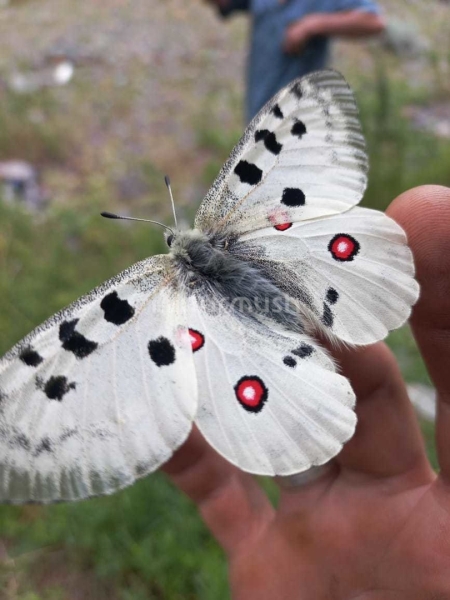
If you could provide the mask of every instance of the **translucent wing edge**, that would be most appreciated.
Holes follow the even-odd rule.
[[[105,496],[110,496],[123,490],[133,485],[140,480],[155,472],[170,459],[177,450],[185,443],[192,431],[194,421],[192,421],[190,430],[186,434],[184,438],[180,440],[178,446],[162,460],[159,464],[152,468],[144,469],[136,469],[133,476],[122,480],[115,479],[115,485],[101,487],[97,492],[88,492],[84,494],[62,497],[35,499],[29,499],[23,498],[17,499],[13,499],[3,494],[9,490],[0,484],[0,503],[4,505],[16,506],[31,505],[52,505],[70,502],[77,502]],[[26,471],[20,472],[16,471],[15,476],[18,477],[22,476],[26,479],[30,476]],[[6,471],[0,463],[0,480]],[[104,483],[99,476],[96,480],[97,484]]]
[[[226,188],[229,176],[241,157],[250,145],[254,143],[254,135],[261,122],[270,112],[275,105],[279,103],[286,95],[293,93],[300,98],[306,90],[311,96],[311,91],[305,89],[309,84],[318,92],[326,90],[331,93],[333,102],[338,106],[342,115],[346,122],[346,126],[349,132],[348,145],[358,151],[361,171],[365,177],[365,184],[361,194],[362,198],[367,185],[367,176],[369,168],[368,158],[366,152],[366,146],[359,118],[359,112],[353,92],[343,75],[334,69],[325,69],[297,79],[283,89],[270,100],[264,106],[249,124],[240,140],[233,149],[230,155],[202,201],[196,215],[194,224],[197,229],[209,229],[211,225],[210,220],[215,217],[210,212],[210,207],[213,202]],[[319,93],[317,97],[319,101]]]

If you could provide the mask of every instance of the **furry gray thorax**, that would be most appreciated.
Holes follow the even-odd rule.
[[[183,232],[177,232],[170,239],[170,252],[178,270],[179,280],[185,287],[188,294],[196,294],[202,300],[205,307],[215,300],[224,301],[239,313],[256,319],[267,318],[278,323],[289,330],[304,332],[298,305],[282,291],[275,280],[256,262],[250,259],[252,253],[247,251],[250,246],[235,237],[212,233],[208,235],[196,229]]]

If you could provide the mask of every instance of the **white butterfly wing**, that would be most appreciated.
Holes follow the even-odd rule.
[[[162,465],[188,436],[194,418],[208,442],[230,461],[248,472],[269,475],[289,475],[329,461],[353,434],[356,419],[353,410],[355,398],[348,381],[336,372],[331,359],[308,335],[281,329],[277,322],[240,314],[225,297],[233,298],[243,285],[236,280],[219,297],[220,279],[203,282],[203,298],[195,290],[195,276],[190,283],[180,263],[175,271],[172,257],[155,257],[135,265],[47,321],[14,347],[0,362],[0,500],[12,502],[70,500],[114,492]],[[217,262],[227,275],[226,253],[247,262],[248,272],[268,281],[262,291],[277,288],[301,308],[304,323],[347,342],[361,344],[374,342],[405,321],[418,294],[411,254],[402,230],[383,214],[355,207],[364,193],[367,177],[367,159],[353,95],[341,74],[326,70],[293,82],[268,103],[252,122],[200,206],[195,225],[223,248],[224,256]]]
[[[344,78],[338,72],[327,70],[317,72],[295,81],[285,88],[268,103],[252,121],[202,203],[196,217],[195,226],[204,231],[229,229],[236,233],[242,233],[277,224],[310,219],[343,212],[361,201],[366,186],[368,164],[354,97]]]
[[[244,470],[261,475],[289,475],[326,462],[336,455],[354,432],[356,419],[353,409],[355,398],[349,382],[337,373],[331,360],[320,347],[307,336],[276,330],[276,324],[267,325],[241,317],[228,306],[223,306],[217,298],[198,300],[192,296],[188,302],[189,333],[191,338],[198,379],[199,408],[195,422],[210,444],[227,459]]]
[[[291,224],[282,231],[275,227],[263,229],[242,236],[239,242],[245,242],[242,257],[247,260],[253,256],[260,266],[277,282],[278,286],[301,303],[305,312],[311,316],[315,325],[330,335],[352,344],[368,344],[384,338],[389,331],[401,326],[408,318],[419,294],[419,286],[414,277],[414,266],[412,254],[408,247],[405,233],[394,221],[379,211],[356,207],[344,213],[312,221]]]
[[[0,500],[11,502],[73,500],[115,491],[154,470],[168,459],[189,434],[197,405],[196,378],[190,345],[182,331],[186,319],[184,298],[175,287],[169,258],[161,256],[141,261],[54,316],[17,344],[0,362]]]

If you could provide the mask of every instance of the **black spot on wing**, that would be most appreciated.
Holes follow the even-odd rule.
[[[50,453],[53,449],[53,444],[48,437],[42,438],[34,449],[30,439],[25,433],[18,433],[16,429],[13,435],[9,438],[8,443],[9,447],[14,448],[20,448],[28,452],[33,451],[33,455],[36,456],[46,451]],[[67,429],[59,437],[56,441],[57,444],[62,443],[71,438],[79,432],[75,429]]]
[[[122,325],[131,319],[135,313],[135,309],[129,304],[127,300],[121,300],[118,296],[117,292],[114,291],[104,297],[101,302],[100,305],[104,312],[104,316],[105,320],[118,326]]]
[[[78,434],[78,430],[73,428],[71,429],[67,429],[61,434],[59,438],[59,442],[64,442],[69,439],[70,439]]]
[[[295,188],[284,188],[281,201],[285,205],[291,207],[299,207],[305,205],[305,195],[302,190]]]
[[[78,319],[75,319],[71,321],[65,321],[60,325],[59,332],[59,339],[63,342],[67,342],[72,336],[75,332],[75,328],[77,323],[78,323]]]
[[[334,304],[338,301],[339,297],[339,293],[333,288],[329,288],[327,291],[326,300],[329,304]]]
[[[270,133],[269,130],[257,130],[255,133],[255,141],[258,142],[265,139],[266,136]]]
[[[77,358],[82,359],[88,356],[97,349],[98,345],[97,343],[89,340],[84,336],[75,330],[75,328],[78,322],[78,319],[73,319],[75,320],[62,322],[59,329],[59,338],[62,343],[62,347],[67,351],[72,352]]]
[[[287,366],[291,368],[294,368],[297,364],[297,362],[293,357],[289,356],[285,356],[283,359],[283,363]]]
[[[255,185],[259,183],[262,179],[263,173],[261,169],[254,164],[248,162],[242,159],[235,167],[234,171],[239,178],[242,183],[246,183],[250,185]]]
[[[283,119],[284,117],[279,105],[277,104],[276,104],[272,107],[271,111],[274,116],[279,119]]]
[[[272,154],[277,155],[281,152],[283,146],[277,140],[276,135],[268,130],[259,130],[255,132],[255,141],[258,142],[262,140],[264,141],[264,144],[267,150],[271,152]]]
[[[148,345],[148,349],[151,359],[158,367],[167,366],[175,362],[175,348],[167,338],[161,336],[155,340],[151,340]]]
[[[330,328],[333,326],[334,322],[334,316],[329,305],[324,302],[323,309],[323,314],[321,319],[324,325]]]
[[[153,466],[153,463],[152,463],[141,462],[136,465],[135,470],[135,476],[139,478],[149,473]]]
[[[52,453],[53,451],[53,446],[49,438],[47,437],[41,439],[41,440],[37,446],[33,454],[36,457],[45,452]]]
[[[292,88],[292,90],[291,90],[295,97],[299,100],[303,97],[303,92],[300,83],[296,83]]]
[[[292,351],[292,354],[302,359],[310,356],[313,354],[314,350],[313,346],[310,345],[305,343],[302,343],[299,347]]]
[[[19,356],[20,360],[25,364],[32,367],[36,367],[44,361],[43,357],[41,356],[29,346],[22,350]]]
[[[73,382],[69,383],[65,376],[51,376],[47,382],[44,382],[41,378],[36,378],[36,384],[38,388],[43,390],[46,395],[48,399],[53,400],[62,401],[65,395],[71,390],[76,389],[76,384]]]
[[[296,120],[291,130],[292,135],[297,136],[300,140],[307,132],[307,130],[305,124],[300,120]]]
[[[22,433],[13,435],[10,439],[8,443],[10,447],[15,448],[21,448],[27,451],[29,451],[31,447],[31,444],[29,439],[26,435]]]

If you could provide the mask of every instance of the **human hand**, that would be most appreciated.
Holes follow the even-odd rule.
[[[304,48],[306,44],[312,37],[320,35],[325,36],[343,36],[351,38],[364,38],[368,36],[379,34],[384,29],[385,25],[383,19],[379,15],[369,12],[357,10],[329,13],[311,13],[287,27],[283,44],[283,48],[286,53],[293,54],[301,52]]]
[[[421,285],[421,297],[414,310],[411,322],[418,343],[438,392],[438,413],[436,435],[441,473],[436,477],[428,463],[417,422],[395,359],[384,343],[340,351],[337,356],[344,373],[351,381],[357,397],[358,424],[355,434],[321,477],[289,491],[282,488],[278,507],[275,511],[254,477],[240,471],[216,453],[195,430],[164,468],[177,486],[189,495],[198,506],[203,519],[229,556],[232,600],[450,600],[450,189],[434,186],[427,186],[408,191],[395,200],[388,211],[406,230],[415,258],[418,279]]]
[[[317,18],[315,14],[310,14],[297,21],[293,22],[286,28],[283,43],[283,51],[289,54],[294,54],[301,53],[307,43],[313,36],[317,34]]]

